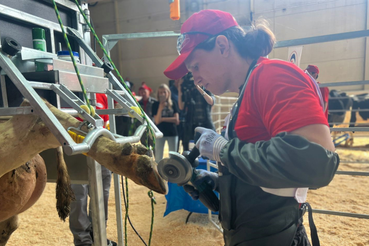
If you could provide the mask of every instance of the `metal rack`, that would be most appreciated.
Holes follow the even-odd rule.
[[[71,18],[74,22],[66,28],[68,33],[78,45],[82,63],[78,65],[85,87],[91,98],[94,98],[94,93],[107,93],[110,109],[97,111],[98,114],[110,114],[111,132],[102,127],[104,123],[99,115],[91,116],[79,107],[85,103],[73,92],[81,92],[73,67],[71,62],[58,60],[56,56],[56,36],[61,33],[60,27],[57,23],[33,14],[0,4],[0,17],[10,21],[14,21],[47,29],[49,36],[49,52],[44,52],[25,47],[15,56],[11,58],[0,51],[1,85],[3,106],[0,110],[0,116],[10,116],[20,114],[37,114],[55,136],[63,147],[66,154],[75,155],[89,151],[97,138],[102,135],[109,138],[118,143],[134,143],[139,141],[146,128],[147,123],[142,116],[130,108],[138,105],[112,73],[102,68],[104,64],[90,48],[89,30],[81,17],[77,6],[69,0],[56,0],[56,3],[68,13],[72,13]],[[103,196],[101,176],[101,166],[95,161],[88,157],[84,157],[87,167],[79,163],[76,172],[88,172],[88,180],[77,180],[77,182],[88,182],[90,186],[90,195],[92,207],[92,222],[94,230],[94,245],[106,245],[106,234]],[[73,115],[82,114],[92,127],[82,143],[76,143],[67,132],[45,104],[35,89],[46,91],[55,95],[58,108]],[[116,134],[114,114],[128,114],[128,112],[142,123],[135,132],[133,136],[121,136]],[[6,79],[8,77],[24,98],[28,99],[31,105],[30,107],[9,107],[9,96],[7,92]],[[118,244],[123,246],[123,233],[119,175],[114,174],[114,180],[118,234]],[[35,61],[42,61],[45,65],[45,71],[35,72]],[[162,137],[162,133],[157,128],[147,117],[156,137]],[[114,109],[113,99],[119,103],[123,109]],[[61,109],[61,101],[66,103],[71,109]],[[36,3],[41,6],[51,1],[40,0]],[[88,14],[87,4],[82,4],[82,9]],[[93,61],[97,67],[91,67]],[[25,3],[30,0],[21,0]]]

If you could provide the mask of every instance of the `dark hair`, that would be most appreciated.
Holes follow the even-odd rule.
[[[209,51],[213,49],[215,46],[216,37],[220,35],[224,35],[235,45],[237,50],[242,57],[245,58],[257,59],[261,56],[267,56],[271,52],[276,41],[275,35],[273,33],[269,28],[265,20],[262,20],[257,23],[251,27],[250,31],[246,32],[239,26],[235,26],[228,29],[224,31],[202,43],[197,46],[196,49],[201,49]]]

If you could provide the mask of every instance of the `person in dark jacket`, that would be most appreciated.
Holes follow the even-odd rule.
[[[141,96],[141,100],[138,101],[138,102],[148,117],[153,121],[152,109],[154,104],[157,100],[149,95],[152,93],[152,89],[148,86],[147,86],[145,82],[141,82],[143,83],[139,89],[139,96]],[[145,131],[142,136],[140,140],[143,145],[148,146],[153,146],[153,141],[151,135],[146,131]],[[134,130],[141,124],[140,122],[136,120],[136,122]],[[133,130],[132,128],[132,132],[134,132]]]
[[[197,85],[194,85],[193,77],[191,73],[187,73],[183,78],[179,80],[178,93],[178,105],[179,109],[185,112],[185,121],[184,132],[182,140],[183,150],[185,151],[189,150],[189,143],[194,137],[194,129],[199,126],[215,130],[215,127],[212,120],[211,113],[212,106],[214,105],[215,99],[214,95],[206,89],[204,90]]]
[[[145,82],[142,82],[142,84],[140,88],[139,89],[139,95],[141,96],[141,100],[139,100],[139,103],[143,109],[146,114],[153,120],[152,113],[152,107],[153,105],[157,100],[149,95],[152,93],[152,89],[148,86],[147,86]]]
[[[231,112],[224,137],[210,129],[199,127],[195,128],[201,135],[196,144],[200,154],[218,162],[218,173],[204,171],[192,182],[199,184],[206,181],[216,190],[220,192],[220,219],[223,230],[225,245],[250,246],[305,246],[310,244],[302,223],[302,217],[304,210],[308,187],[318,188],[328,185],[332,179],[339,164],[339,158],[332,143],[327,120],[324,114],[322,100],[318,84],[306,73],[290,62],[265,58],[273,49],[276,37],[264,23],[255,25],[249,32],[245,32],[238,24],[231,14],[217,10],[204,10],[194,14],[182,24],[181,33],[177,42],[178,57],[163,73],[171,79],[179,79],[189,71],[193,74],[195,85],[200,85],[218,96],[227,91],[239,93],[239,97]],[[185,186],[185,190],[194,197],[198,197],[198,191],[192,186]],[[313,233],[313,245],[319,245],[317,234]]]
[[[92,223],[92,215],[88,208],[89,184],[71,184],[71,187],[75,195],[75,198],[70,205],[69,226],[74,238],[74,245],[79,246],[92,246],[94,241]],[[101,173],[103,194],[104,204],[105,220],[105,224],[107,225],[108,215],[108,210],[109,192],[111,184],[111,171],[101,165]],[[108,109],[108,101],[106,94],[100,93],[96,93],[96,109]],[[109,115],[100,115],[104,122],[104,127],[108,126],[109,120]],[[107,240],[107,246],[117,246],[117,243],[108,239]],[[84,121],[78,117],[77,120]]]

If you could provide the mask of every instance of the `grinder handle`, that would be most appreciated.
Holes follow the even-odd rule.
[[[193,164],[198,156],[200,155],[200,153],[197,147],[193,147],[193,148],[190,153],[186,156],[187,160],[191,163],[189,164]],[[194,141],[196,145],[197,140],[200,138],[201,134],[198,132],[196,132],[194,136]]]
[[[197,147],[193,147],[193,148],[190,153],[186,156],[185,156],[191,165],[195,162],[196,158],[200,155],[200,153]]]
[[[213,192],[212,188],[208,183],[204,181],[199,185],[198,186],[194,185],[195,187],[199,192],[199,200],[209,209],[214,212],[220,211],[219,210],[219,200],[215,193]],[[193,169],[193,172],[192,179],[195,179],[197,175],[198,171],[199,170]]]

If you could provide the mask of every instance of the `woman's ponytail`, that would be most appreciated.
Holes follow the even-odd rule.
[[[243,49],[244,53],[241,55],[248,57],[252,59],[256,59],[261,56],[267,56],[271,52],[276,41],[275,35],[273,33],[268,27],[265,21],[254,25],[251,30],[246,33],[244,37],[244,45]]]
[[[246,32],[239,26],[235,26],[228,29],[218,34],[226,36],[235,46],[238,52],[243,58],[248,59],[257,59],[262,56],[267,56],[271,52],[276,41],[275,35],[273,33],[268,27],[268,23],[264,20],[258,20],[256,24],[251,27],[250,31]],[[209,51],[215,47],[216,38],[210,38],[210,39],[198,45],[195,49],[201,49]]]

